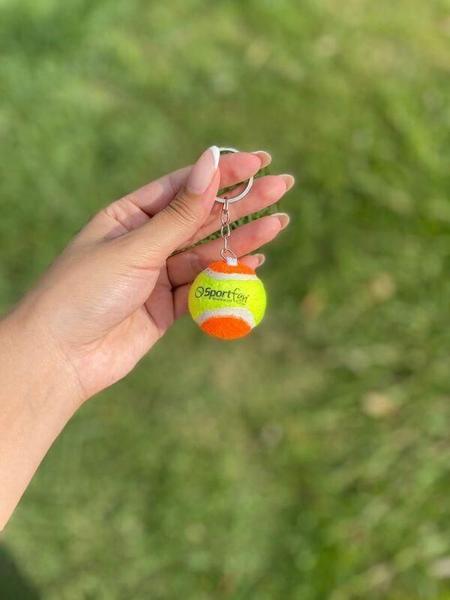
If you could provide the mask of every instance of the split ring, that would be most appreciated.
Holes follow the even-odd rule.
[[[244,198],[250,191],[253,185],[254,181],[254,177],[252,175],[247,181],[246,186],[242,192],[235,196],[230,198],[222,198],[218,196],[216,197],[216,201],[225,204],[226,201],[229,204],[236,202]],[[220,147],[219,152],[229,152],[236,153],[240,151],[236,149],[229,147]]]

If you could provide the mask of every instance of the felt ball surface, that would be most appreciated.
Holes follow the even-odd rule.
[[[202,330],[209,335],[223,339],[236,339],[246,335],[262,321],[266,306],[266,294],[263,284],[253,269],[239,262],[235,265],[228,264],[224,261],[217,261],[212,263],[196,277],[189,291],[188,304],[189,311],[192,317]]]

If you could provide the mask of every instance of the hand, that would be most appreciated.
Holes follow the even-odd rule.
[[[219,185],[225,187],[244,180],[271,161],[266,152],[229,154],[219,159],[216,147],[205,151],[195,165],[172,173],[113,203],[94,217],[69,245],[37,285],[0,324],[0,501],[0,531],[4,526],[46,452],[72,415],[84,400],[126,375],[175,320],[186,311],[187,292],[191,281],[210,261],[217,258],[221,244],[219,240],[191,247],[217,229],[220,207],[213,204]],[[274,238],[288,223],[288,215],[278,214],[261,218],[237,229],[233,236],[233,249],[252,267],[260,266],[264,256],[247,254]],[[262,177],[256,181],[250,194],[230,210],[233,219],[258,211],[278,200],[294,183],[290,175]]]
[[[217,147],[212,147],[204,152],[193,167],[187,167],[169,174],[114,202],[97,214],[74,239],[37,285],[23,300],[10,317],[20,329],[26,327],[31,336],[47,340],[60,358],[64,372],[72,374],[79,389],[80,403],[126,375],[172,324],[175,320],[186,312],[188,289],[193,279],[210,262],[218,257],[222,240],[211,241],[199,246],[191,246],[218,229],[220,207],[214,202],[218,189],[245,180],[270,162],[270,156],[265,152],[228,154],[219,158]],[[283,213],[264,217],[238,228],[232,235],[233,248],[243,261],[256,269],[264,259],[263,255],[248,254],[273,239],[288,223],[288,216]],[[264,176],[256,180],[253,189],[245,199],[229,207],[233,220],[262,209],[280,199],[295,181],[290,175]]]

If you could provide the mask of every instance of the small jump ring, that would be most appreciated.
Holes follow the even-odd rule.
[[[221,249],[220,254],[223,259],[230,264],[236,265],[238,260],[238,258],[235,252],[228,247],[225,247]]]
[[[242,192],[235,196],[230,198],[222,198],[217,195],[216,200],[224,205],[227,201],[229,205],[230,204],[238,201],[245,197],[249,192],[253,186],[254,178],[252,175],[247,181],[246,186]],[[236,153],[240,151],[236,149],[229,147],[219,147],[220,154],[222,152],[229,152]]]

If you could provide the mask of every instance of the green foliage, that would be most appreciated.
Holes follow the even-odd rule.
[[[9,553],[44,600],[161,599],[405,600],[450,599],[449,430],[450,171],[449,26],[448,0],[346,0],[170,1],[0,0],[0,306],[5,309],[21,295],[85,220],[102,205],[162,173],[188,163],[211,143],[273,151],[272,172],[294,172],[299,184],[281,204],[292,216],[292,225],[270,249],[262,274],[269,291],[268,318],[248,340],[228,345],[205,338],[189,320],[180,323],[130,377],[83,408],[51,450],[10,525],[4,540]]]

